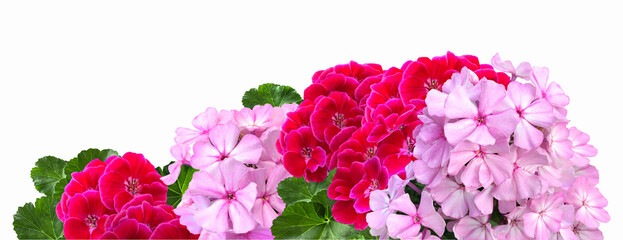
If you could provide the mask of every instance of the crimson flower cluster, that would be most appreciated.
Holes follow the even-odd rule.
[[[64,224],[64,236],[68,239],[194,239],[198,237],[189,233],[187,229],[179,223],[179,219],[173,211],[173,207],[166,204],[167,188],[152,164],[141,154],[128,152],[121,157],[115,156],[108,158],[105,162],[98,159],[92,161],[80,172],[72,173],[72,179],[67,185],[59,203],[56,208],[57,215]]]
[[[480,64],[477,57],[468,55],[457,56],[450,52],[445,55],[430,59],[425,57],[419,58],[415,61],[408,61],[400,68],[392,67],[384,71],[379,64],[360,64],[352,62],[316,72],[312,78],[312,83],[304,92],[304,100],[294,112],[288,113],[277,144],[277,149],[283,156],[284,167],[295,177],[303,177],[308,181],[321,182],[327,177],[328,171],[337,168],[335,176],[328,190],[329,198],[336,200],[332,210],[334,218],[340,222],[354,225],[357,230],[367,228],[366,214],[370,212],[369,197],[371,190],[387,189],[389,176],[397,175],[405,179],[405,167],[416,158],[412,155],[415,144],[414,129],[422,123],[416,116],[426,106],[425,99],[427,94],[431,89],[441,90],[442,85],[465,66],[481,78],[485,77],[506,86],[510,81],[509,75],[495,72],[491,65]]]

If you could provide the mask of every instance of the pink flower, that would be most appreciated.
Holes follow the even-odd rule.
[[[440,183],[430,189],[433,199],[441,205],[442,212],[446,215],[453,218],[460,218],[465,216],[469,211],[470,215],[477,216],[482,215],[480,211],[476,205],[474,200],[477,193],[477,189],[467,189],[465,185],[457,182],[450,178],[443,178]]]
[[[478,107],[470,100],[466,87],[456,87],[448,96],[445,103],[445,115],[450,121],[444,126],[445,134],[450,144],[455,145],[459,143],[464,139],[483,145],[491,145],[495,143],[497,139],[508,139],[520,120],[517,114],[508,103],[504,86],[489,80],[479,81],[479,84],[473,88],[480,88],[481,92]]]
[[[565,120],[567,112],[564,107],[569,104],[569,97],[565,95],[561,87],[557,83],[553,82],[548,85],[549,69],[544,67],[533,67],[531,80],[533,84],[537,87],[537,97],[546,99],[554,108],[554,115],[557,119],[561,120]]]
[[[593,157],[597,155],[597,149],[588,143],[590,139],[589,135],[580,131],[574,127],[569,128],[569,139],[572,143],[572,148],[574,153],[571,159],[572,163],[576,166],[580,166],[581,167],[587,165],[589,161],[588,157]]]
[[[493,231],[489,222],[489,215],[477,217],[463,217],[453,228],[454,233],[458,240],[477,240],[494,240]]]
[[[114,209],[118,211],[128,202],[137,196],[144,194],[148,194],[152,196],[155,201],[166,201],[167,189],[166,185],[160,179],[161,177],[150,162],[141,154],[128,152],[121,157],[112,157],[107,160],[107,166],[102,176],[99,180],[99,188],[103,205],[110,209]]]
[[[374,229],[386,228],[386,223],[387,217],[396,211],[390,208],[390,204],[396,199],[405,194],[404,189],[407,182],[396,175],[393,175],[389,180],[388,184],[388,188],[384,190],[375,190],[370,193],[370,208],[372,212],[367,214],[366,219],[370,227]]]
[[[231,121],[233,117],[233,112],[229,111],[219,111],[214,108],[208,108],[203,112],[201,113],[193,119],[192,124],[196,129],[183,128],[183,127],[176,129],[176,133],[175,142],[178,144],[186,144],[190,145],[197,141],[206,140],[208,139],[209,130],[213,127],[219,124],[225,124]]]
[[[82,193],[75,194],[69,202],[68,207],[69,211],[63,225],[64,229],[64,236],[68,239],[98,239],[104,232],[105,217],[102,216],[113,214],[114,212],[104,206],[101,201],[99,193],[94,190],[89,190]]]
[[[538,240],[546,240],[550,238],[551,234],[559,231],[564,212],[560,207],[562,206],[565,199],[564,195],[560,192],[556,192],[548,196],[543,196],[539,198],[530,200],[529,205],[528,212],[523,215],[524,225],[525,234]]]
[[[238,233],[230,232],[226,232],[225,234],[225,238],[223,239],[240,239],[255,240],[270,239],[274,239],[274,235],[273,237],[271,231],[269,228],[258,227],[258,228],[252,230],[246,233],[236,234]]]
[[[409,195],[405,194],[390,203],[390,208],[392,209],[406,214],[407,215],[392,214],[387,217],[387,225],[390,236],[401,239],[418,236],[423,225],[424,226],[433,229],[437,235],[443,235],[445,227],[445,222],[439,213],[435,210],[431,196],[428,192],[424,191],[421,196],[420,204],[417,209],[411,201]]]
[[[524,62],[520,63],[516,69],[511,61],[507,60],[503,61],[497,52],[491,60],[493,67],[504,72],[511,74],[511,81],[518,77],[524,79],[530,79],[532,71],[532,67],[531,67],[530,63]]]
[[[598,229],[594,228],[590,228],[580,222],[575,222],[577,223],[567,226],[563,226],[560,230],[556,237],[551,239],[557,240],[559,239],[562,240],[603,240],[604,238],[603,233]]]
[[[423,124],[417,135],[414,153],[415,157],[424,161],[432,168],[435,167],[446,166],[448,161],[450,158],[450,151],[452,147],[448,142],[444,133],[444,118],[435,116],[429,116],[426,109],[423,111],[424,115],[419,115],[419,118]]]
[[[172,156],[177,160],[168,166],[169,175],[161,177],[161,179],[165,184],[170,185],[176,181],[179,176],[181,169],[181,165],[185,164],[190,166],[190,145],[184,144],[176,144],[170,148],[170,152]]]
[[[282,109],[273,107],[269,104],[265,105],[258,105],[254,106],[252,110],[248,108],[244,108],[238,111],[234,111],[234,119],[237,124],[241,129],[241,132],[245,133],[249,133],[253,134],[257,136],[261,136],[264,131],[272,127],[280,126],[280,124],[284,122],[285,116]]]
[[[542,187],[540,179],[536,174],[536,167],[546,165],[548,164],[547,156],[543,153],[544,151],[540,149],[529,151],[519,149],[515,146],[511,146],[511,149],[509,153],[503,155],[503,157],[510,159],[513,163],[514,167],[511,177],[504,182],[498,185],[493,193],[494,197],[500,200],[507,201],[513,201],[530,198],[541,192]]]
[[[548,150],[557,162],[565,162],[570,159],[574,156],[573,147],[573,143],[569,139],[570,132],[566,126],[568,122],[558,122],[551,127],[551,129],[546,137],[547,142]]]
[[[252,172],[254,176],[257,187],[257,198],[256,198],[251,212],[256,221],[263,227],[270,228],[274,219],[284,210],[286,205],[277,193],[277,187],[280,182],[289,176],[288,172],[280,165],[273,165],[272,167],[268,167],[255,170]]]
[[[448,167],[448,174],[452,175],[456,175],[467,165],[460,175],[461,180],[467,187],[489,187],[493,182],[497,185],[501,184],[510,177],[513,170],[512,160],[500,155],[509,152],[508,143],[502,142],[495,145],[485,146],[466,141],[457,145],[452,151]]]
[[[507,223],[503,225],[499,225],[493,228],[494,236],[499,239],[516,240],[529,240],[530,238],[524,232],[524,226],[522,216],[527,211],[525,207],[518,207],[506,215]]]
[[[382,166],[377,156],[371,159],[366,161],[363,165],[365,172],[361,180],[352,187],[349,197],[355,200],[355,205],[354,203],[355,210],[359,213],[365,213],[370,211],[370,199],[369,201],[370,192],[375,190],[382,189],[386,189],[388,184],[389,176],[386,168]],[[352,164],[358,164],[358,162]]]
[[[209,168],[195,173],[187,191],[192,195],[200,195],[208,197],[212,203],[208,208],[198,209],[195,216],[196,223],[201,225],[203,229],[214,232],[225,232],[231,227],[235,233],[245,233],[255,228],[257,223],[250,212],[257,197],[257,185],[250,180],[248,168],[241,163],[230,159],[224,161],[216,167]]]
[[[584,177],[578,177],[571,188],[566,192],[567,202],[575,207],[576,213],[575,218],[590,228],[595,228],[599,227],[599,222],[608,222],[610,218],[609,214],[603,209],[608,205],[608,201],[606,199],[599,191],[596,187],[589,185],[588,178]]]
[[[536,91],[533,85],[527,83],[523,84],[518,82],[511,82],[508,87],[508,95],[516,110],[519,116],[520,120],[514,132],[514,144],[522,148],[530,150],[540,146],[543,141],[543,133],[535,127],[547,128],[551,126],[554,120],[552,107],[548,101],[544,99],[536,99]]]
[[[240,130],[234,123],[229,123],[225,125],[218,125],[211,129],[209,136],[209,141],[201,141],[196,143],[193,148],[194,154],[191,159],[191,167],[198,169],[205,169],[216,163],[222,162],[226,160],[231,159],[248,164],[254,164],[258,162],[263,149],[262,143],[256,135],[246,134],[240,140]]]

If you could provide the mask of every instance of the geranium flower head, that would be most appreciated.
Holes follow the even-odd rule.
[[[110,158],[106,161],[107,166],[102,176],[99,180],[99,188],[103,204],[108,208],[117,210],[121,209],[124,205],[135,197],[142,194],[149,194],[153,197],[155,201],[166,201],[167,188],[160,178],[161,177],[150,162],[141,154],[128,152],[121,157]]]
[[[296,130],[291,131],[286,137],[285,141],[286,151],[283,157],[283,164],[286,170],[295,177],[300,177],[305,176],[306,180],[311,181],[311,179],[322,181],[326,178],[327,174],[326,170],[327,160],[326,152],[319,141],[314,136],[310,127],[303,127]]]
[[[69,211],[63,225],[64,231],[64,236],[68,239],[96,239],[104,233],[105,216],[112,214],[114,212],[107,208],[102,204],[99,193],[95,190],[89,190],[82,193],[78,193],[73,196],[69,202],[68,207]]]
[[[79,172],[75,172],[71,174],[72,178],[66,186],[59,203],[56,207],[56,212],[58,217],[61,221],[65,221],[67,217],[68,211],[68,205],[70,198],[79,193],[83,193],[90,190],[99,190],[99,180],[103,173],[106,167],[106,163],[98,159],[94,159],[86,165],[83,171]]]

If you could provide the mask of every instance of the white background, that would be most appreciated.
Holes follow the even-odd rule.
[[[68,160],[87,147],[112,148],[120,152],[132,151],[142,153],[156,165],[162,165],[173,159],[168,155],[176,127],[189,125],[192,118],[209,106],[225,109],[241,108],[240,98],[246,90],[266,82],[292,85],[301,93],[315,71],[352,60],[400,67],[405,60],[442,55],[449,49],[458,55],[475,54],[486,64],[496,52],[517,64],[523,61],[550,68],[551,79],[559,83],[572,100],[568,107],[570,124],[590,134],[592,144],[599,149],[599,155],[591,160],[601,173],[599,188],[608,199],[612,221],[600,227],[607,239],[618,239],[623,222],[622,191],[622,128],[621,124],[623,45],[620,6],[594,1],[589,4],[525,2],[510,4],[494,2],[469,3],[445,1],[431,4],[419,4],[394,1],[374,2],[349,1],[271,2],[233,2],[225,4],[182,1],[8,1],[0,3],[0,160],[1,189],[0,236],[13,238],[12,217],[18,207],[39,197],[28,175],[38,157],[52,155]]]

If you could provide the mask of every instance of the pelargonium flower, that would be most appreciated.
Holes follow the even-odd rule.
[[[277,193],[277,184],[289,176],[289,173],[282,166],[274,165],[269,167],[258,169],[252,172],[254,176],[257,187],[257,198],[256,198],[251,212],[256,221],[263,227],[270,228],[274,219],[284,210],[286,205]]]
[[[403,239],[418,236],[423,225],[424,226],[430,228],[439,236],[443,235],[446,224],[442,217],[435,209],[433,205],[433,200],[428,192],[424,191],[422,194],[419,206],[416,208],[407,194],[403,195],[395,200],[390,205],[391,208],[407,215],[391,214],[387,219],[387,224],[389,235],[395,238]]]
[[[463,217],[455,226],[454,224],[453,230],[457,239],[462,240],[480,239],[485,240],[494,240],[493,231],[490,223],[489,222],[489,216],[486,215],[478,217]]]
[[[107,208],[119,211],[124,205],[135,197],[142,194],[148,194],[153,197],[155,201],[166,201],[167,188],[160,178],[161,177],[150,162],[141,154],[128,152],[121,157],[111,157],[106,161],[107,166],[103,174],[99,180],[99,189],[103,203]]]
[[[194,219],[204,229],[214,232],[224,232],[231,228],[236,233],[245,233],[255,228],[257,223],[250,212],[257,197],[257,185],[251,179],[249,175],[249,169],[239,162],[234,160],[229,159],[224,161],[217,166],[204,170],[195,173],[187,191],[192,195],[199,195],[208,197],[210,200],[210,207],[197,210]]]
[[[259,137],[266,130],[277,125],[276,123],[282,123],[285,117],[281,108],[274,108],[269,104],[264,105],[257,105],[252,108],[254,109],[244,108],[234,111],[233,116],[234,120],[241,129],[241,132],[254,134]]]
[[[329,144],[333,144],[331,142],[335,136],[348,129],[351,128],[351,133],[361,125],[361,120],[362,110],[358,107],[356,102],[345,93],[341,92],[332,92],[329,96],[320,98],[316,105],[315,109],[310,118],[310,120],[312,131],[315,137]]]
[[[370,192],[375,190],[387,188],[388,181],[389,179],[389,175],[386,168],[382,166],[377,156],[363,163],[363,169],[366,171],[361,180],[352,187],[349,197],[356,200],[354,205],[355,209],[358,213],[364,213],[370,211],[370,199],[369,201]],[[352,164],[360,164],[358,161]]]
[[[320,97],[324,96],[328,96],[334,92],[341,92],[347,94],[350,98],[354,99],[356,89],[359,83],[358,81],[352,78],[339,74],[334,74],[326,77],[322,82],[318,83],[314,83],[305,89],[304,94],[304,100],[308,100],[315,101]]]
[[[590,139],[589,135],[579,130],[575,127],[571,127],[569,130],[569,139],[572,143],[572,149],[574,153],[572,158],[570,159],[575,166],[581,167],[587,165],[589,161],[588,157],[593,157],[597,155],[597,149],[588,143]]]
[[[184,144],[176,144],[170,148],[170,152],[176,161],[168,166],[168,169],[170,174],[161,178],[161,179],[165,184],[170,185],[174,183],[178,178],[181,171],[181,165],[190,165],[190,145]]]
[[[503,61],[497,52],[491,60],[493,67],[504,72],[511,74],[511,81],[514,81],[518,77],[524,79],[530,79],[532,72],[532,68],[530,63],[524,62],[520,63],[516,69],[511,61],[507,60]]]
[[[376,109],[370,114],[371,118],[375,119],[376,126],[372,130],[367,140],[371,142],[377,142],[383,140],[394,132],[403,128],[416,124],[417,117],[416,114],[416,106],[411,104],[405,105],[398,99],[392,99],[383,104],[378,105]]]
[[[229,159],[235,160],[247,164],[254,164],[258,162],[263,149],[262,143],[257,136],[250,134],[246,134],[240,140],[240,128],[232,123],[222,125],[218,125],[211,129],[209,136],[209,141],[201,141],[196,143],[193,148],[194,155],[191,158],[191,167],[198,169],[205,169],[216,163],[219,163]]]
[[[377,83],[371,84],[368,86],[360,86],[357,90],[361,89],[360,92],[363,92],[366,88],[366,93],[370,95],[368,97],[366,100],[366,111],[370,111],[376,109],[378,105],[384,104],[392,99],[396,99],[400,100],[399,89],[399,85],[402,80],[402,76],[403,70],[396,68],[390,68],[385,72]]]
[[[530,79],[537,88],[537,97],[546,99],[554,108],[554,116],[559,120],[565,120],[567,113],[565,106],[569,104],[569,97],[565,95],[563,90],[557,83],[553,82],[548,85],[549,69],[544,67],[532,67],[532,76]]]
[[[283,157],[284,166],[293,176],[298,177],[305,176],[306,180],[319,182],[324,180],[327,175],[327,158],[326,151],[318,140],[314,137],[310,127],[304,127],[291,131],[286,137],[285,143],[286,148]]]
[[[386,223],[387,219],[390,214],[395,213],[395,210],[390,209],[390,204],[396,199],[405,194],[404,188],[407,182],[396,175],[393,175],[389,180],[387,189],[383,190],[375,190],[370,192],[369,201],[371,212],[366,215],[367,222],[371,229],[382,229],[387,227]]]
[[[176,133],[175,142],[178,144],[185,144],[190,145],[197,141],[206,140],[208,139],[208,135],[211,128],[219,124],[224,124],[232,120],[233,116],[233,112],[229,111],[219,111],[214,108],[207,108],[206,110],[198,115],[192,120],[192,124],[196,129],[192,129],[181,127],[176,129]]]
[[[456,146],[452,151],[448,167],[448,174],[453,175],[459,174],[459,171],[463,170],[460,176],[461,180],[466,186],[473,187],[489,187],[493,182],[497,185],[501,184],[510,177],[513,170],[513,166],[511,160],[501,155],[509,151],[508,144],[504,142],[488,146],[479,145],[468,141],[464,141]]]
[[[522,219],[523,214],[527,211],[525,207],[517,207],[512,211],[506,215],[506,224],[499,225],[493,228],[494,236],[499,239],[527,240],[531,239],[525,234],[524,230],[523,217]]]
[[[477,106],[471,101],[465,87],[457,87],[448,95],[445,105],[445,115],[451,121],[444,126],[446,138],[453,145],[459,144],[464,139],[483,145],[491,145],[495,143],[497,139],[508,139],[520,120],[517,114],[508,103],[504,86],[489,80],[484,80],[479,82],[474,88],[480,88],[481,94]]]
[[[342,75],[346,77],[351,78],[360,82],[364,80],[369,77],[375,76],[382,73],[383,71],[381,66],[377,64],[371,63],[364,64],[360,64],[354,61],[351,61],[347,64],[336,65],[335,67],[331,67],[325,70],[321,70],[316,72],[312,77],[312,82],[315,83],[322,82],[329,76],[336,74]]]
[[[72,178],[66,186],[59,203],[56,207],[56,212],[58,217],[61,221],[65,221],[69,212],[68,204],[70,199],[75,195],[81,193],[91,190],[99,190],[99,180],[104,171],[106,167],[106,163],[98,159],[94,159],[86,165],[83,171],[79,172],[75,172],[71,174]]]
[[[531,199],[529,205],[528,212],[523,215],[524,225],[524,230],[527,235],[538,240],[550,239],[551,233],[559,231],[564,212],[560,207],[561,207],[565,200],[564,195],[560,192],[556,192],[548,196],[544,196],[535,199]]]
[[[173,235],[181,235],[193,238],[186,228],[180,225],[174,223],[179,221],[173,211],[173,207],[166,205],[153,205],[148,201],[133,201],[127,205],[118,213],[109,217],[106,222],[106,231],[100,238],[105,239],[165,239],[165,237]]]
[[[575,217],[578,221],[591,228],[595,228],[599,227],[599,222],[607,222],[611,219],[609,215],[603,208],[607,206],[608,202],[599,191],[596,187],[590,185],[587,177],[578,177],[571,188],[566,193],[566,201],[575,207],[576,213]]]
[[[513,145],[509,153],[503,154],[504,158],[510,159],[513,163],[513,170],[509,179],[498,185],[493,193],[494,197],[500,200],[507,201],[513,201],[530,198],[538,194],[542,189],[540,178],[536,174],[536,167],[546,165],[548,164],[547,156],[544,154],[542,149],[532,150],[533,151],[522,150]]]
[[[478,216],[482,215],[480,211],[476,205],[474,200],[477,193],[476,189],[467,188],[466,186],[449,178],[444,178],[440,183],[430,189],[431,195],[435,201],[440,203],[442,212],[447,216],[454,218],[462,218],[469,212],[471,216]]]
[[[561,161],[562,162],[566,162],[566,160],[570,160],[574,155],[573,148],[573,143],[569,139],[570,130],[566,126],[568,122],[558,122],[552,126],[548,133],[546,137],[546,141],[547,149],[553,157],[553,158],[559,165]],[[559,167],[558,164],[554,166]]]
[[[543,133],[535,127],[548,128],[553,123],[554,119],[553,111],[552,107],[548,101],[544,99],[536,99],[536,90],[533,85],[527,83],[523,84],[516,82],[511,82],[508,87],[508,95],[518,114],[520,120],[514,132],[514,144],[522,148],[530,150],[540,146],[543,141]]]
[[[114,213],[114,212],[103,205],[100,198],[99,192],[95,190],[89,190],[82,193],[78,193],[73,196],[69,202],[67,207],[69,211],[64,221],[63,229],[64,235],[67,239],[98,239],[103,234],[106,217],[102,218],[103,216],[107,216]]]

